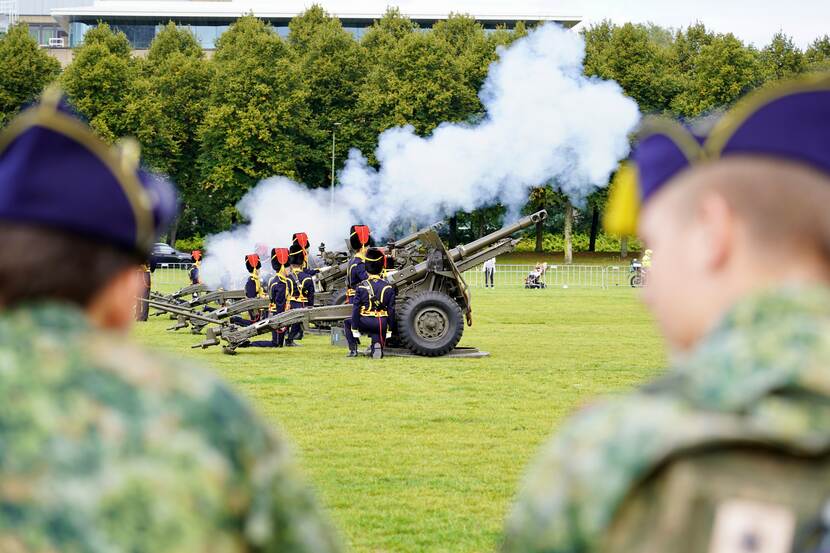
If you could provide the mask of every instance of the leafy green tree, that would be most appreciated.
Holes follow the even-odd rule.
[[[204,58],[203,51],[192,32],[169,23],[156,36],[150,46],[146,62],[143,67],[149,89],[148,94],[160,101],[160,108],[174,146],[163,152],[159,159],[153,160],[158,168],[171,176],[176,183],[182,199],[182,211],[178,221],[173,226],[168,236],[170,242],[175,243],[180,228],[186,237],[196,234],[203,190],[197,165],[200,148],[198,129],[207,112],[208,93],[211,80],[212,67]]]
[[[690,62],[695,68],[694,73],[687,76],[681,91],[672,101],[672,111],[688,117],[695,117],[716,108],[721,108],[729,105],[762,82],[761,67],[756,50],[745,45],[730,33],[714,35],[699,46],[699,50],[694,61]]]
[[[162,63],[169,60],[174,54],[180,54],[188,59],[203,59],[203,51],[201,46],[191,31],[183,28],[179,28],[171,20],[167,25],[158,32],[151,43],[147,56],[147,61],[154,65]]]
[[[436,23],[432,31],[436,41],[456,62],[467,86],[477,93],[483,84],[490,64],[497,58],[494,44],[488,41],[483,26],[472,17],[468,15],[451,14],[448,19]]]
[[[93,129],[105,140],[113,142],[121,137],[133,136],[141,143],[143,159],[155,170],[166,170],[165,157],[177,155],[178,146],[164,113],[161,99],[156,95],[150,82],[141,72],[141,62],[131,56],[131,46],[123,32],[114,32],[107,24],[103,23],[87,32],[82,45],[76,50],[74,60],[63,73],[61,81],[73,105],[88,118]]]
[[[385,55],[380,56],[370,70],[359,97],[359,107],[377,133],[393,126],[411,124],[419,134],[424,135],[429,133],[443,121],[464,121],[481,109],[476,90],[471,87],[461,65],[455,58],[448,42],[438,38],[434,33],[409,33],[400,38]]]
[[[822,37],[818,38],[812,42],[805,52],[805,60],[808,65],[807,68],[810,71],[830,71],[830,35],[825,35]]]
[[[0,37],[0,126],[4,125],[17,113],[21,106],[36,99],[45,86],[57,78],[60,71],[60,64],[40,48],[35,40],[29,34],[26,24],[13,25],[4,36]]]
[[[675,89],[675,84],[669,73],[670,60],[668,48],[661,47],[650,38],[654,31],[642,25],[634,25],[629,23],[619,27],[608,21],[604,21],[583,31],[586,47],[585,73],[590,76],[596,76],[606,79],[612,79],[619,83],[625,93],[636,101],[644,112],[661,112],[667,110]]]
[[[365,122],[357,111],[358,94],[366,75],[367,65],[363,49],[350,32],[343,29],[339,19],[331,17],[320,6],[316,5],[291,20],[288,42],[300,76],[309,92],[307,104],[311,113],[309,157],[296,161],[302,182],[312,187],[330,185],[330,166],[332,151],[332,132],[336,131],[336,160],[344,160],[349,148],[359,144],[359,137]]]
[[[269,25],[251,15],[237,20],[219,39],[213,60],[214,70],[209,88],[208,106],[200,131],[201,149],[199,165],[205,190],[199,205],[203,215],[198,222],[199,231],[205,233],[226,229],[238,216],[234,206],[238,200],[261,179],[275,175],[298,179],[300,175],[298,161],[310,157],[308,87],[299,74],[288,47]]]
[[[792,38],[779,31],[774,36],[770,43],[760,52],[760,60],[764,74],[765,80],[770,81],[778,80],[792,77],[802,73],[806,68],[805,56],[795,45]]]
[[[498,53],[496,48],[501,47],[508,46],[514,41],[527,35],[527,29],[525,23],[522,21],[517,21],[513,29],[508,29],[504,27],[499,27],[485,36],[494,54]]]
[[[669,48],[669,53],[671,69],[671,76],[675,84],[675,90],[669,106],[669,111],[672,115],[687,116],[688,114],[683,112],[687,105],[692,103],[689,98],[697,75],[703,68],[699,67],[702,49],[712,44],[715,35],[707,30],[703,24],[698,22],[685,29],[678,30]]]
[[[361,44],[367,51],[368,59],[372,61],[386,55],[395,48],[401,39],[413,33],[418,29],[418,25],[410,19],[402,14],[398,8],[388,8],[384,16],[372,24],[362,38]]]

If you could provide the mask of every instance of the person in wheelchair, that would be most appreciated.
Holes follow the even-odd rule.
[[[661,119],[645,123],[629,164],[617,173],[606,213],[606,229],[619,234],[639,234],[654,254],[643,296],[671,350],[669,367],[659,379],[634,391],[591,404],[562,426],[530,468],[507,523],[504,552],[778,553],[827,551],[830,490],[830,217],[830,75],[766,88],[735,105],[702,137],[676,122]]]

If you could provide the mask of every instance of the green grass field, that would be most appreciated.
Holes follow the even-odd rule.
[[[658,373],[665,360],[660,340],[634,289],[583,290],[573,288],[538,290],[473,290],[474,326],[466,329],[461,345],[474,345],[492,354],[485,359],[345,359],[345,350],[329,346],[327,337],[307,335],[301,348],[277,350],[243,350],[236,356],[224,356],[219,349],[189,350],[200,338],[183,331],[175,333],[164,331],[173,322],[159,317],[137,327],[134,337],[143,344],[212,368],[253,401],[266,418],[283,429],[295,445],[303,467],[352,549],[359,552],[492,551],[499,544],[501,528],[524,468],[542,443],[569,413],[598,395],[624,391]]]

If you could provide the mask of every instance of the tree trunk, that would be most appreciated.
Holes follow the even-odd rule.
[[[543,253],[543,223],[541,220],[536,223],[536,237],[535,252],[539,253]]]
[[[573,222],[574,216],[573,207],[568,201],[565,206],[564,235],[565,248],[564,257],[564,262],[568,264],[572,263],[573,259],[572,232]]]
[[[599,211],[595,205],[592,209],[592,219],[590,232],[589,249],[590,252],[596,252],[596,240],[598,232],[599,222]]]
[[[624,236],[622,237],[621,238],[620,245],[621,249],[620,254],[623,259],[627,258],[628,254],[628,236]]]
[[[180,218],[176,217],[171,224],[168,234],[168,243],[170,246],[175,248],[175,244],[177,239],[177,230]]]
[[[452,248],[458,245],[458,222],[456,216],[452,216],[449,220],[449,247]]]
[[[478,218],[478,234],[477,238],[482,238],[485,234],[485,216],[482,210],[481,212],[480,210]]]

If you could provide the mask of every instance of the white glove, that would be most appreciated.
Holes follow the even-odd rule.
[[[391,330],[387,330],[385,336],[387,340],[391,338],[392,336],[392,332]]]
[[[352,336],[355,338],[360,338],[361,335],[358,329],[352,329]]]

